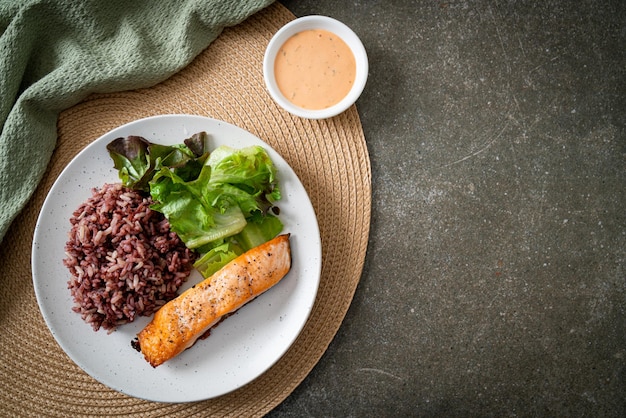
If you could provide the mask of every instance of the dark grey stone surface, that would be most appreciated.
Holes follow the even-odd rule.
[[[350,26],[361,37],[370,57],[370,75],[366,89],[357,103],[370,154],[373,178],[372,224],[364,271],[349,312],[326,353],[305,381],[269,415],[275,417],[459,416],[626,416],[626,51],[626,2],[620,1],[329,1],[283,1],[295,15],[321,14],[335,17]]]

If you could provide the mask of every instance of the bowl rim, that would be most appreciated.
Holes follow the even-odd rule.
[[[263,62],[263,70],[265,85],[270,95],[277,104],[287,111],[297,116],[309,119],[323,119],[333,117],[347,110],[360,96],[365,86],[368,75],[368,60],[366,51],[360,39],[352,29],[342,22],[331,17],[320,15],[309,15],[295,19],[281,27],[273,36],[266,47]],[[354,84],[346,96],[340,101],[331,107],[317,110],[305,109],[295,105],[283,96],[277,85],[274,75],[274,62],[279,49],[288,38],[304,30],[323,29],[331,32],[338,36],[346,43],[353,53],[356,61],[356,71]]]

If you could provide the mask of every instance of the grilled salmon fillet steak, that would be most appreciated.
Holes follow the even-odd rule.
[[[197,339],[214,326],[226,315],[232,313],[276,284],[287,274],[291,267],[291,256],[289,234],[283,234],[240,255],[210,277],[197,284],[163,306],[155,314],[152,320],[137,336],[139,349],[146,359],[153,367],[157,367],[193,345]]]

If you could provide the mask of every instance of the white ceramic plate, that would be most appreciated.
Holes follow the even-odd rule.
[[[294,172],[278,153],[251,133],[227,123],[199,116],[167,115],[142,119],[117,128],[101,137],[81,151],[63,171],[52,187],[44,203],[35,229],[32,251],[32,266],[34,287],[39,307],[48,326],[58,343],[74,362],[95,379],[116,390],[134,397],[161,402],[187,402],[208,399],[225,394],[249,383],[270,368],[287,350],[299,334],[308,318],[316,297],[321,271],[321,243],[317,221],[308,195]],[[277,167],[283,198],[279,203],[281,219],[285,225],[284,232],[291,232],[292,269],[276,286],[245,306],[214,329],[209,338],[200,341],[177,357],[154,369],[129,344],[150,319],[143,317],[109,334],[104,330],[96,332],[72,310],[73,302],[67,286],[69,272],[63,264],[64,248],[70,227],[69,220],[73,211],[91,195],[91,189],[107,182],[120,182],[105,146],[113,139],[130,135],[140,135],[151,141],[166,144],[181,143],[185,138],[204,130],[213,137],[215,146],[225,144],[238,148],[255,144],[265,147]],[[184,288],[200,280],[201,276],[194,271]]]

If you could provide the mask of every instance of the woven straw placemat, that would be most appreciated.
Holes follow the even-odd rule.
[[[144,417],[155,416],[262,416],[282,402],[307,375],[319,360],[336,333],[348,309],[361,275],[369,233],[371,188],[370,164],[361,124],[355,107],[330,120],[312,121],[294,117],[278,108],[268,95],[263,84],[262,63],[264,50],[274,32],[294,17],[286,8],[276,3],[237,26],[228,29],[186,68],[166,81],[151,88],[114,94],[94,95],[61,114],[58,124],[58,144],[43,180],[32,199],[10,228],[0,249],[2,279],[0,289],[0,388],[1,416],[57,416],[132,415]],[[39,311],[33,289],[29,256],[35,224],[45,196],[60,172],[82,148],[111,129],[134,120],[155,115],[172,113],[201,115],[223,120],[244,128],[267,142],[283,156],[300,178],[310,197],[318,218],[322,243],[322,271],[319,292],[310,318],[298,339],[279,362],[256,380],[236,391],[218,398],[195,403],[177,404],[154,403],[129,397],[104,386],[85,373],[71,361],[54,340]]]

